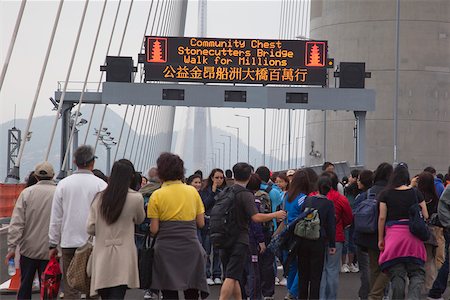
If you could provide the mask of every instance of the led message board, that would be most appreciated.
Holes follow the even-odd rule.
[[[145,81],[169,81],[238,83],[277,84],[325,85],[326,81],[327,47],[327,41],[287,40],[233,39],[202,38],[186,37],[156,37],[146,36],[144,65],[145,73]]]

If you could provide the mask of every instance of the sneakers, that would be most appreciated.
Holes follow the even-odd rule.
[[[275,285],[277,285],[278,286],[280,282],[279,278],[277,277],[275,277]]]
[[[149,290],[146,290],[144,294],[144,299],[158,299],[158,295],[157,295]]]
[[[213,279],[209,278],[207,278],[207,284],[211,286],[212,285],[214,285],[214,283]]]
[[[222,280],[219,278],[215,278],[213,282],[214,282],[215,285],[221,285],[222,284]]]
[[[263,300],[274,300],[274,297],[264,297]]]
[[[351,263],[353,264],[348,265],[348,268],[350,272],[354,273],[358,273],[359,271],[359,267],[357,263],[355,264]]]
[[[284,300],[295,300],[296,298],[296,297],[292,295],[288,292],[286,296],[285,295]]]
[[[347,264],[343,264],[341,268],[341,273],[350,273],[350,269],[348,265]]]
[[[287,286],[287,279],[283,277],[279,282],[279,285],[282,286]]]

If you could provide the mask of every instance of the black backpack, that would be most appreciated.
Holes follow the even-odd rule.
[[[270,197],[266,190],[260,190],[255,193],[255,197],[261,202],[259,212],[265,214],[272,213],[272,205]],[[262,223],[263,228],[266,230],[273,230],[274,225],[272,220]]]
[[[210,236],[213,246],[219,249],[223,249],[230,248],[238,237],[240,232],[240,229],[237,223],[236,212],[236,194],[240,192],[235,191],[233,186],[227,187],[217,195],[215,197],[215,203],[210,214]]]

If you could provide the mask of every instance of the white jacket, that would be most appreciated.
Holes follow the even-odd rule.
[[[81,169],[77,171],[73,174],[65,178],[58,183],[53,199],[49,230],[49,241],[50,245],[59,245],[63,248],[77,248],[85,244],[88,238],[86,230],[86,226],[91,204],[97,193],[104,190],[107,185],[104,181],[97,177],[90,171]]]

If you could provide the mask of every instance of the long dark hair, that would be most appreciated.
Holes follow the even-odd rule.
[[[380,164],[374,172],[374,182],[375,184],[380,181],[388,181],[393,172],[393,168],[392,165],[386,162],[384,162]]]
[[[317,185],[319,177],[316,172],[312,168],[308,167],[303,169],[308,175],[310,186],[310,190],[308,193],[309,195],[309,193],[318,191],[318,187]]]
[[[437,195],[434,183],[434,177],[431,173],[427,172],[424,172],[419,175],[418,180],[418,189],[423,195],[428,206],[430,207],[437,208],[438,203],[439,199]]]
[[[322,195],[326,196],[330,191],[332,188],[332,182],[330,176],[326,175],[323,173],[318,179],[317,183],[318,189],[319,194]]]
[[[290,203],[301,193],[308,195],[310,191],[310,184],[308,174],[305,170],[299,170],[294,173],[294,174],[288,190],[288,202]]]
[[[205,189],[211,187],[212,187],[213,183],[213,178],[216,172],[218,172],[222,174],[224,178],[221,186],[218,186],[219,189],[224,189],[226,186],[225,176],[223,170],[219,168],[214,168],[216,169],[213,169],[208,177],[207,181],[207,185],[206,185]]]
[[[398,165],[394,170],[391,176],[390,177],[386,190],[392,190],[399,187],[403,185],[409,185],[410,183],[410,175],[408,169],[403,165]]]
[[[115,223],[118,219],[121,213],[125,203],[128,192],[128,189],[133,187],[134,182],[135,170],[133,165],[128,159],[120,159],[113,164],[108,186],[102,193],[102,198],[100,208],[100,213],[108,225]]]

